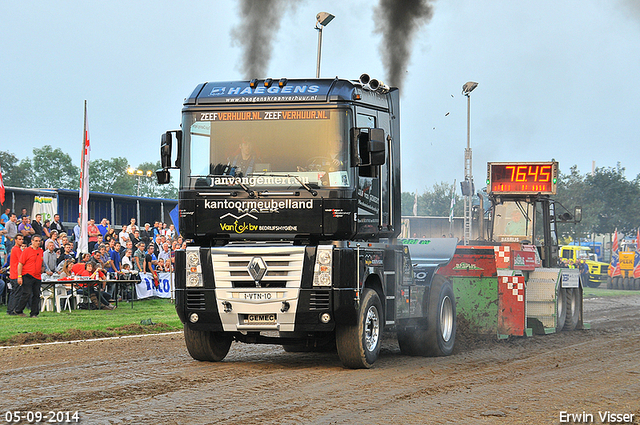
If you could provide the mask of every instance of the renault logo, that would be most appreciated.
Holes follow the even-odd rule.
[[[253,257],[249,263],[248,268],[249,273],[258,286],[258,282],[263,278],[267,271],[267,267],[265,261],[260,257]]]

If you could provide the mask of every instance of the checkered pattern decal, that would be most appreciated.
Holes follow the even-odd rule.
[[[506,290],[502,290],[504,294],[510,294],[516,298],[517,302],[524,302],[525,289],[524,278],[523,276],[503,276],[499,278],[501,279],[502,285],[506,285]]]
[[[494,250],[496,262],[496,268],[510,268],[511,250],[511,246],[494,246]]]

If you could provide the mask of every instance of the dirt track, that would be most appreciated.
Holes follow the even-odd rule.
[[[371,370],[344,370],[336,354],[285,353],[280,347],[234,344],[226,360],[218,364],[197,362],[189,357],[180,334],[0,349],[0,414],[5,422],[5,411],[79,411],[82,424],[107,423],[142,424],[440,424],[560,424],[560,412],[593,414],[593,423],[602,423],[598,413],[634,414],[633,423],[640,424],[640,294],[628,297],[585,300],[585,319],[592,324],[593,330],[502,341],[461,341],[454,355],[444,358],[415,358],[401,355],[396,343],[387,338],[381,357]]]

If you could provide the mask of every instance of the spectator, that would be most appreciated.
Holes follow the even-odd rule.
[[[79,217],[76,224],[73,229],[73,234],[74,240],[73,240],[75,247],[76,248],[81,235],[81,218]]]
[[[54,250],[58,250],[60,247],[60,243],[58,239],[58,232],[55,230],[51,230],[51,237],[44,242],[44,247],[48,246],[49,241],[54,243]]]
[[[57,230],[58,232],[59,233],[66,232],[66,230],[60,220],[60,218],[59,214],[55,214],[53,220],[53,222],[51,222],[50,226],[52,230]]]
[[[120,243],[112,239],[109,243],[110,248],[108,252],[109,252],[110,258],[112,262],[112,269],[107,271],[115,272],[119,272],[121,268],[121,264],[120,247],[121,249]]]
[[[164,261],[172,259],[171,258],[171,252],[169,246],[170,245],[166,242],[162,244],[162,250],[159,254],[158,256],[158,260]]]
[[[133,231],[135,232],[129,234],[130,238],[135,247],[139,242],[143,242],[140,239],[140,234],[138,230]],[[146,244],[145,242],[145,246],[147,246]]]
[[[5,245],[5,235],[7,232],[4,227],[4,225],[0,223],[0,266],[5,263],[5,258],[7,255],[7,253]]]
[[[167,272],[171,272],[173,271],[172,260],[170,259],[166,259],[164,263],[164,271]]]
[[[30,317],[37,317],[40,311],[41,279],[41,274],[43,270],[43,253],[40,247],[42,239],[41,235],[33,235],[31,239],[31,245],[22,252],[18,266],[17,282],[22,288],[22,293],[19,301],[14,311],[18,316],[27,317],[23,312],[30,298],[31,304]]]
[[[65,261],[71,259],[75,259],[75,252],[72,251],[73,246],[71,242],[68,242],[63,245],[63,251],[60,255],[59,254],[57,267],[60,267],[60,263],[61,264]]]
[[[6,227],[6,225],[9,220],[9,216],[11,212],[11,210],[10,208],[6,208],[4,213],[1,215],[0,216],[0,224],[1,224]]]
[[[130,233],[131,233],[137,229],[136,223],[136,219],[135,218],[131,218],[129,227],[130,229]]]
[[[52,276],[56,271],[57,262],[58,258],[58,255],[55,250],[53,241],[49,240],[45,244],[47,248],[43,255],[44,270],[47,276]]]
[[[104,238],[110,226],[109,225],[109,221],[105,218],[103,218],[100,223],[100,224],[96,226],[98,229],[104,240]]]
[[[144,271],[149,273],[153,273],[155,270],[157,263],[158,265],[158,260],[154,252],[154,246],[153,244],[148,247],[148,248],[144,261]]]
[[[32,221],[31,225],[36,234],[42,235],[44,239],[43,229],[42,216],[40,213],[36,214],[35,219]]]
[[[43,238],[47,239],[50,238],[50,230],[51,232],[50,225],[50,219],[49,221],[48,219],[44,221],[43,228]]]
[[[145,243],[146,247],[147,246],[153,241],[151,240],[155,240],[152,229],[150,228],[150,224],[145,222],[144,229],[140,231],[140,240]]]
[[[95,247],[98,242],[98,236],[101,236],[100,232],[95,224],[95,220],[94,219],[90,219],[88,223],[88,248],[89,252],[93,252]]]
[[[15,243],[10,253],[9,258],[10,271],[9,275],[11,288],[11,293],[7,305],[7,315],[16,315],[15,309],[21,297],[22,291],[22,286],[18,284],[17,280],[18,272],[18,265],[22,252],[24,239],[22,235],[18,234],[14,239]],[[15,218],[15,214],[12,214]]]
[[[97,285],[93,285],[89,284],[88,289],[89,296],[93,305],[101,309],[113,310],[116,306],[111,305],[108,300],[107,295],[104,291],[99,291],[100,295],[100,301],[98,301],[98,296],[95,289]],[[93,280],[104,280],[104,275],[100,269],[96,267],[95,263],[92,260],[84,264],[85,270],[77,274],[81,276],[86,277]]]
[[[69,239],[66,233],[63,233],[59,235],[58,242],[59,247],[57,250],[58,253],[61,253],[64,249],[65,244],[69,242]]]
[[[128,267],[129,271],[133,269],[132,258],[132,250],[130,249],[126,249],[125,252],[124,256],[122,258],[122,270],[124,270]]]
[[[121,244],[121,248],[120,253],[122,259],[125,255],[126,250],[128,249],[132,251],[132,255],[135,251],[135,250],[131,241],[126,242],[126,246],[122,246]]]
[[[128,241],[130,240],[128,226],[124,225],[120,233],[119,234],[119,240],[122,247],[126,246]]]
[[[31,238],[35,233],[35,232],[30,223],[29,218],[28,216],[22,216],[22,221],[18,226],[18,232],[19,232],[24,236],[25,240],[25,245],[31,244],[30,243]]]
[[[17,218],[18,220],[22,220],[22,217],[28,216],[27,210],[26,208],[22,208],[21,213]]]
[[[114,229],[110,227],[107,231],[104,237],[104,240],[105,244],[109,244],[112,239],[115,243],[115,241],[119,241],[118,237],[115,233],[115,229]]]
[[[156,221],[154,223],[153,234],[153,238],[155,243],[157,236],[160,234],[161,228],[160,222]]]
[[[162,223],[162,227],[161,234],[165,236],[166,238],[170,238],[171,237],[171,233],[169,228],[167,228],[167,224],[166,223]]]
[[[177,235],[175,230],[175,226],[172,224],[170,224],[169,227],[169,238],[171,239],[175,239]]]
[[[143,242],[139,242],[137,246],[137,249],[134,254],[133,257],[132,261],[134,270],[139,272],[144,271],[144,266],[145,254],[144,250],[145,246]]]

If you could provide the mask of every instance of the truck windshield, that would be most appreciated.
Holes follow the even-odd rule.
[[[349,166],[348,131],[350,127],[350,111],[337,109],[293,109],[269,110],[252,109],[185,113],[183,118],[184,144],[181,184],[182,188],[221,187],[240,185],[258,187],[299,188],[302,182],[310,187],[349,187],[353,179]]]
[[[520,242],[528,239],[531,244],[533,224],[532,219],[533,210],[530,204],[522,202],[514,202],[506,201],[502,204],[495,206],[495,215],[493,224],[494,230],[494,237],[496,241],[505,242]]]

